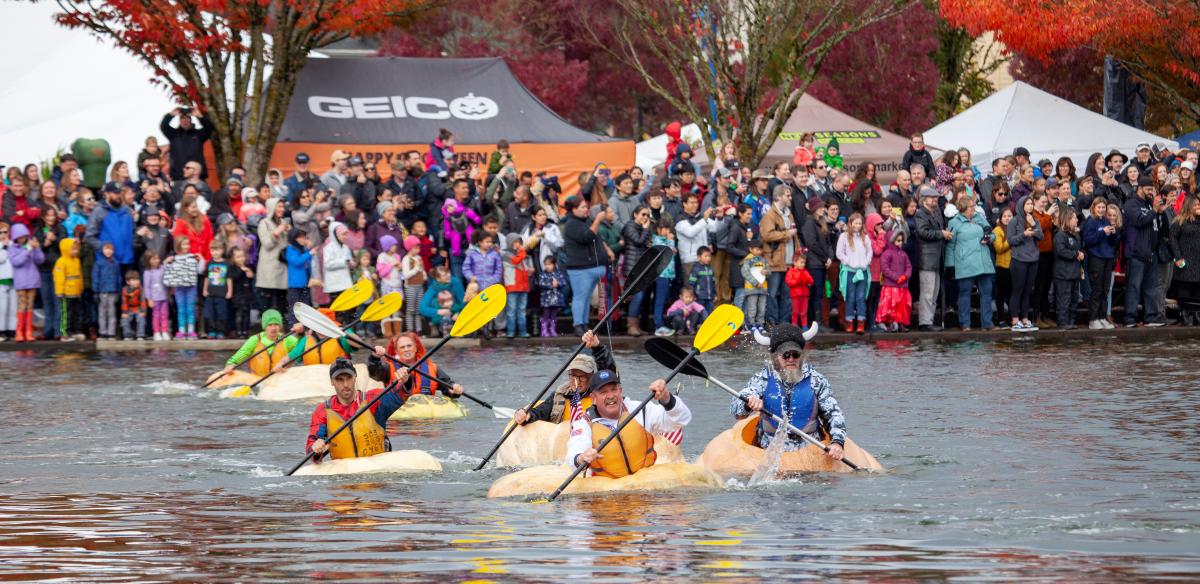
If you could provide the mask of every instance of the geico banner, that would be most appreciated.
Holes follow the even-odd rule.
[[[477,121],[496,117],[499,113],[499,107],[496,101],[488,97],[469,94],[448,101],[434,97],[410,96],[342,97],[315,95],[308,97],[308,108],[313,115],[324,118],[343,119],[375,119],[412,118],[432,120],[446,120],[452,117],[467,121]]]

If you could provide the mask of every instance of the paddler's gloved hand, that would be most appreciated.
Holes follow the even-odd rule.
[[[373,354],[368,359],[367,367],[369,376],[372,380],[378,381],[385,384],[388,383],[389,368],[379,355]]]
[[[761,411],[763,406],[763,402],[761,397],[755,396],[749,396],[746,401],[746,407],[751,411]]]

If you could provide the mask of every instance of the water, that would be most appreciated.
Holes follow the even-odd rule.
[[[1059,579],[1063,580],[1196,579],[1200,573],[1200,405],[1194,356],[1200,343],[1179,340],[1168,343],[879,343],[824,347],[811,358],[833,384],[854,438],[892,470],[879,476],[810,476],[749,486],[733,483],[723,490],[567,498],[551,504],[485,499],[487,488],[504,470],[470,471],[504,426],[477,406],[466,420],[390,427],[395,447],[427,449],[444,463],[445,473],[423,477],[282,477],[301,456],[311,404],[218,399],[193,387],[217,366],[223,354],[183,352],[0,355],[7,447],[0,459],[0,580],[58,579],[96,581],[345,579],[367,581],[402,578],[436,581],[590,578],[607,581],[808,579]],[[482,398],[515,408],[532,395],[567,351],[562,348],[532,349],[443,350],[440,363]],[[683,444],[689,459],[729,423],[727,394],[689,379],[682,395],[696,415]],[[703,356],[709,372],[736,387],[762,363],[762,349],[744,346]],[[665,370],[635,352],[617,351],[626,387],[638,390]]]

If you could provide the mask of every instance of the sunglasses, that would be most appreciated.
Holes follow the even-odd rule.
[[[803,355],[801,351],[791,350],[793,351],[787,351],[780,356],[785,360],[797,360],[801,359]]]
[[[5,230],[4,231],[0,231],[0,235],[8,235],[9,233],[9,231]]]
[[[823,170],[827,168],[826,166],[821,165],[814,167],[818,170]]]

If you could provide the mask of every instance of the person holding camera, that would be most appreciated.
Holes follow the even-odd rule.
[[[201,180],[208,178],[203,153],[204,143],[210,139],[213,129],[211,123],[205,115],[199,115],[200,128],[196,126],[192,118],[192,109],[188,107],[178,107],[165,115],[160,124],[160,131],[169,140],[170,174],[172,180],[179,181],[184,179],[184,167],[189,162],[196,162],[200,165],[199,176]],[[171,123],[174,118],[178,118],[178,127],[172,127]]]

